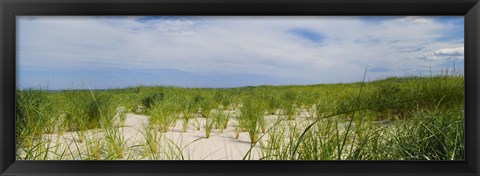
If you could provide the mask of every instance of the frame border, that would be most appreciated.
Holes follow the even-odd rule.
[[[188,0],[32,0],[0,0],[0,111],[0,175],[139,175],[302,175],[421,175],[451,175],[478,176],[480,168],[480,138],[479,131],[480,123],[478,119],[480,111],[479,101],[480,47],[480,4],[478,0],[320,0]],[[459,161],[15,161],[15,110],[16,56],[16,27],[15,18],[19,15],[175,15],[246,15],[250,16],[277,15],[385,15],[463,15],[465,19],[465,80],[465,122],[465,161]]]

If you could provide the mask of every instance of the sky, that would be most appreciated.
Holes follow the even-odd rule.
[[[144,85],[148,86],[209,87],[215,88],[266,85],[297,85],[331,83],[344,83],[361,81],[366,70],[366,81],[381,79],[393,76],[413,76],[430,75],[430,70],[437,72],[444,68],[456,68],[462,70],[464,66],[464,16],[458,16],[300,16],[134,16],[17,16],[17,88],[37,88],[53,90],[74,89],[99,89],[120,88]]]

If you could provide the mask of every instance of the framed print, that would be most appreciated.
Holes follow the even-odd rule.
[[[478,78],[479,8],[478,1],[349,1],[183,1],[8,1],[2,1],[2,25],[1,118],[0,167],[2,175],[85,175],[129,174],[134,175],[193,175],[202,174],[233,175],[237,174],[298,175],[478,175]]]

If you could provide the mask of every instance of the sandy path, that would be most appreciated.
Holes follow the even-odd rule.
[[[32,153],[41,157],[35,157],[36,160],[86,160],[90,159],[143,160],[236,160],[249,159],[253,160],[260,159],[262,155],[260,145],[268,143],[268,136],[266,133],[263,137],[255,146],[251,146],[250,138],[248,132],[240,132],[237,139],[235,130],[237,111],[226,111],[231,117],[226,129],[221,130],[213,129],[208,140],[205,136],[205,123],[206,119],[197,114],[197,117],[190,120],[187,131],[183,131],[183,121],[180,120],[166,132],[161,132],[149,125],[149,116],[127,113],[124,124],[107,129],[96,129],[84,131],[73,131],[61,133],[45,134],[40,139],[36,139],[48,150],[47,154],[43,151]],[[312,122],[311,114],[304,109],[293,121],[288,121],[278,115],[266,115],[265,118],[268,125],[273,125],[279,120],[281,121],[280,128],[276,133],[290,134],[289,125],[298,126],[300,130]],[[28,158],[28,150],[21,149],[17,151],[18,158]],[[119,146],[121,155],[115,155],[115,146]],[[287,140],[289,139],[288,135],[281,135]],[[147,140],[148,136],[154,136],[152,140]],[[295,133],[302,132],[297,130]]]
[[[235,138],[234,120],[230,120],[227,128],[221,131],[213,129],[210,138],[205,138],[205,130],[203,127],[205,122],[205,118],[198,117],[189,121],[189,127],[186,133],[182,131],[182,121],[178,121],[176,125],[167,132],[162,135],[168,139],[159,140],[168,145],[167,143],[172,144],[172,142],[177,146],[170,145],[170,147],[175,147],[176,149],[171,148],[167,150],[182,151],[184,159],[193,160],[241,160],[249,150],[251,146],[250,140],[247,132],[241,132],[238,139]],[[145,135],[148,124],[148,116],[132,114],[128,114],[124,125],[121,129],[128,146],[137,146],[145,144]],[[260,155],[259,152],[259,143],[253,149],[250,156],[250,159],[258,159]],[[200,130],[198,130],[194,127],[199,124],[201,126]],[[141,152],[138,146],[137,150],[131,149],[137,152]],[[141,159],[149,159],[148,157]]]
[[[261,153],[260,145],[268,142],[268,135],[266,135],[252,148],[248,132],[240,132],[238,138],[236,138],[235,126],[237,123],[236,118],[238,111],[226,111],[231,117],[226,129],[220,130],[213,128],[209,138],[205,138],[205,119],[198,114],[197,117],[190,120],[188,126],[188,130],[183,133],[183,121],[180,120],[166,132],[161,132],[152,128],[149,124],[149,116],[127,113],[125,121],[123,125],[107,129],[96,129],[84,131],[73,131],[60,133],[46,134],[40,140],[49,151],[47,155],[43,154],[45,157],[35,159],[60,160],[73,160],[102,159],[106,158],[124,160],[155,160],[172,159],[176,160],[180,159],[191,160],[235,160],[250,159],[260,159]],[[279,117],[276,115],[266,115],[267,124],[273,125]],[[305,122],[308,112],[304,111],[296,118],[295,123]],[[114,146],[119,146],[121,154],[112,158],[113,150]],[[20,150],[18,153],[21,159],[25,156],[27,152]],[[155,135],[155,139],[147,140],[148,136]],[[288,133],[286,128],[282,133]],[[246,153],[250,153],[249,155],[245,157]]]
[[[124,155],[120,160],[147,160],[170,159],[203,160],[242,160],[251,147],[250,139],[247,132],[241,132],[238,139],[235,138],[235,119],[230,119],[227,128],[221,132],[214,128],[209,139],[205,138],[205,130],[204,128],[205,118],[199,117],[190,120],[187,132],[182,132],[182,121],[180,120],[166,132],[160,132],[153,130],[157,135],[161,136],[157,141],[160,147],[158,152],[164,154],[154,154],[147,150],[146,135],[148,128],[148,116],[133,114],[128,112],[124,124],[111,129],[96,129],[84,131],[76,131],[43,135],[42,141],[49,152],[46,158],[38,158],[36,159],[59,160],[76,160],[95,159],[93,156],[96,150],[101,160],[111,154],[107,148],[109,141],[107,136],[114,137],[118,137],[119,141],[124,141],[121,145],[125,148]],[[250,159],[259,159],[260,153],[259,143],[251,151]],[[22,150],[18,151],[19,156],[23,157],[27,154]],[[166,157],[165,152],[168,155],[177,155],[173,158]],[[200,131],[195,127],[200,125]]]
[[[241,132],[238,139],[235,138],[235,132],[233,120],[229,123],[227,128],[221,132],[213,128],[210,138],[205,138],[205,131],[203,127],[205,122],[204,118],[199,117],[189,121],[189,128],[186,133],[182,131],[182,121],[178,121],[176,125],[163,135],[164,138],[160,141],[167,144],[172,144],[172,141],[179,148],[170,150],[181,150],[183,154],[183,159],[194,160],[241,160],[249,150],[251,145],[248,133],[244,132]],[[132,114],[128,114],[124,125],[121,129],[128,146],[132,146],[145,144],[145,135],[148,124],[148,116]],[[259,148],[257,144],[252,152],[251,159],[259,159]],[[201,129],[197,130],[195,127],[196,123],[200,123]],[[138,146],[136,152],[141,152]]]

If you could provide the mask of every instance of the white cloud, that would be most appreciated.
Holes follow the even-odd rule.
[[[408,16],[406,17],[397,19],[397,20],[392,21],[395,23],[414,24],[432,24],[435,22],[431,19],[433,18],[428,18],[420,16]]]
[[[464,60],[464,48],[462,47],[454,47],[452,48],[444,48],[440,49],[430,52],[426,53],[421,56],[421,59],[429,61],[437,61],[456,60]]]
[[[460,56],[464,55],[464,48],[462,47],[458,47],[454,48],[446,48],[437,50],[433,53],[436,55],[453,55],[457,56],[461,55]]]

